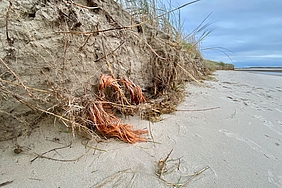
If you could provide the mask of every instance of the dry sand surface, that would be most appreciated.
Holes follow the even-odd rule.
[[[162,121],[150,124],[136,117],[127,119],[122,121],[132,123],[135,128],[151,129],[151,137],[148,133],[147,138],[156,142],[139,143],[131,145],[112,139],[99,143],[90,141],[85,148],[86,141],[79,138],[73,139],[71,134],[58,131],[60,127],[59,123],[50,120],[40,121],[41,126],[28,137],[21,137],[17,139],[17,143],[24,151],[19,154],[14,153],[16,141],[0,142],[0,186],[7,187],[87,187],[169,187],[177,184],[191,187],[282,187],[282,77],[256,74],[252,73],[235,71],[219,71],[214,74],[217,81],[205,81],[205,87],[188,84],[185,93],[185,100],[178,107],[178,111],[169,115],[164,115]],[[163,168],[161,179],[156,175],[157,165],[160,159],[165,159],[173,148],[166,162],[166,168]],[[37,158],[35,153],[41,154],[47,158]],[[66,147],[71,143],[71,147]]]

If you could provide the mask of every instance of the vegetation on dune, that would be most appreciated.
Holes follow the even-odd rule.
[[[9,4],[6,0],[5,17],[5,25],[1,29],[5,30],[0,36],[3,40],[0,52],[1,56],[0,71],[0,105],[0,128],[12,134],[10,136],[0,135],[0,140],[21,135],[22,133],[12,126],[21,122],[30,129],[42,118],[50,116],[58,120],[73,132],[91,138],[100,136],[104,138],[115,137],[126,142],[133,143],[137,141],[146,141],[141,136],[147,130],[134,130],[132,126],[120,122],[114,113],[121,113],[125,115],[138,113],[143,117],[152,121],[158,121],[160,114],[173,112],[184,95],[183,88],[185,81],[197,81],[205,77],[208,71],[199,50],[200,44],[211,32],[210,25],[204,23],[206,19],[194,30],[189,35],[183,35],[183,26],[180,20],[180,9],[198,2],[199,0],[192,1],[178,7],[172,7],[172,1],[166,4],[156,0],[127,0],[89,1],[78,1],[84,5],[68,1],[58,2],[54,0],[46,1],[39,4],[34,3],[27,4],[14,0],[18,3]]]
[[[172,7],[172,0],[166,3],[164,1],[156,0],[114,0],[117,2],[134,17],[134,19],[138,20],[143,23],[147,23],[156,28],[155,29],[163,32],[169,36],[170,40],[174,42],[174,44],[189,52],[193,51],[195,52],[199,52],[200,43],[215,29],[210,27],[212,23],[205,23],[210,14],[195,28],[190,33],[186,34],[183,27],[183,23],[181,20],[181,16],[180,10],[185,7],[201,1],[197,0],[191,1],[177,7]]]
[[[210,17],[211,13],[205,17],[205,19],[195,28],[188,34],[184,34],[183,25],[181,21],[181,15],[180,10],[184,7],[198,2],[199,0],[192,1],[178,7],[172,7],[172,2],[171,0],[166,3],[162,1],[158,0],[115,0],[122,5],[125,10],[128,10],[135,19],[147,23],[168,34],[172,39],[175,42],[174,45],[177,45],[182,49],[193,55],[200,54],[200,46],[201,42],[213,32],[215,28],[211,27],[212,23],[206,23],[206,20]],[[219,62],[208,60],[204,60],[204,64],[207,71],[212,72],[216,70],[233,70],[234,66],[231,64],[227,64],[223,62]],[[223,53],[230,58],[225,52],[225,50],[229,51],[230,50],[219,47],[204,49],[205,50],[217,50]]]
[[[228,64],[221,61],[219,62],[208,60],[204,60],[205,66],[207,70],[207,71],[212,72],[213,72],[217,70],[234,70],[234,65],[232,64]]]

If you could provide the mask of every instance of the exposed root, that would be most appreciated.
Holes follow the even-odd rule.
[[[125,97],[124,92],[117,80],[110,76],[103,74],[100,77],[98,85],[98,89],[100,97],[96,98],[92,96],[86,97],[87,96],[75,97],[62,93],[53,86],[44,72],[41,71],[46,78],[49,86],[53,91],[52,93],[48,92],[48,96],[52,94],[54,99],[58,102],[57,109],[63,115],[59,115],[47,109],[40,108],[38,104],[33,104],[36,101],[30,102],[17,94],[2,87],[1,91],[12,96],[21,103],[27,106],[34,111],[39,111],[60,119],[66,126],[72,130],[73,134],[77,133],[90,138],[97,137],[96,132],[107,138],[114,137],[128,143],[143,142],[147,140],[139,136],[148,132],[147,130],[133,130],[132,126],[128,124],[122,124],[118,118],[113,115],[111,111],[115,106],[119,106],[121,109],[130,108],[133,103],[137,104],[144,103],[145,99],[139,86],[135,85],[132,81],[125,79],[120,80],[120,83],[124,85],[124,89],[130,93],[130,99],[131,103],[129,103],[127,98]],[[38,99],[27,89],[31,87],[25,86],[16,73],[11,69],[8,66],[2,59],[0,59],[2,64],[15,76],[20,84],[19,85],[3,80],[4,83],[19,87],[23,87],[31,99]],[[117,95],[115,103],[113,102],[103,100],[105,95],[104,91],[107,87],[111,87],[113,94]],[[38,157],[52,159],[38,154]],[[124,106],[125,100],[130,106]],[[104,110],[108,107],[108,111]],[[68,160],[65,162],[72,161],[73,160]]]
[[[118,88],[120,87],[115,79],[111,76],[105,75],[107,74],[102,74],[100,77],[98,84],[98,89],[101,95],[102,94],[104,93],[104,89],[109,86],[114,87],[112,88],[116,91],[120,89]]]
[[[149,132],[146,130],[133,130],[131,125],[127,124],[122,124],[118,118],[117,118],[112,114],[106,112],[103,107],[101,103],[97,102],[96,103],[92,103],[87,107],[91,123],[90,127],[96,128],[99,133],[106,137],[115,137],[125,142],[132,143],[139,141],[143,142],[146,141],[145,139],[140,137],[140,135]]]
[[[132,105],[134,103],[137,105],[141,103],[147,102],[146,101],[142,93],[141,88],[137,85],[134,84],[131,80],[127,79],[123,78],[125,79],[120,80],[120,83],[124,85],[129,92],[130,93],[131,101]]]

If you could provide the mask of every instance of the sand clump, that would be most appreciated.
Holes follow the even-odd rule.
[[[110,76],[115,80],[131,80],[132,85],[123,85],[121,90],[118,90],[120,97],[116,98],[116,90],[109,88],[105,91],[107,104],[110,109],[108,113],[112,114],[116,112],[134,114],[140,106],[132,94],[132,89],[134,85],[138,86],[144,95],[143,106],[144,110],[142,114],[149,119],[162,113],[172,111],[181,99],[181,85],[184,81],[202,78],[204,69],[203,60],[199,52],[182,48],[173,37],[144,22],[137,20],[121,8],[119,4],[111,0],[98,0],[62,1],[48,0],[16,0],[12,1],[4,0],[0,4],[1,16],[0,27],[0,35],[1,41],[0,56],[1,60],[0,67],[0,127],[1,131],[0,140],[11,139],[23,134],[28,134],[43,118],[55,118],[62,121],[68,127],[74,130],[78,127],[86,126],[91,115],[84,117],[85,123],[76,120],[81,113],[73,113],[69,116],[71,110],[81,107],[75,105],[100,100],[98,83],[101,75],[105,74]],[[129,101],[128,105],[123,101]]]

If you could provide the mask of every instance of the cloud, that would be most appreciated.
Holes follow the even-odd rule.
[[[255,58],[282,58],[282,54],[267,54],[265,55],[260,55],[250,56],[248,57]]]
[[[202,51],[204,57],[214,60],[221,61],[225,61],[229,63],[239,64],[242,66],[256,65],[256,61],[258,66],[282,66],[282,23],[282,0],[271,0],[267,1],[257,0],[242,1],[230,0],[231,1],[221,0],[213,1],[207,0],[203,0],[186,7],[181,10],[181,15],[184,22],[184,27],[187,32],[190,32],[197,27],[208,14],[212,12],[206,23],[213,23],[210,27],[215,29],[201,44],[201,49],[212,49]],[[223,53],[218,48],[225,49],[229,49],[224,52],[232,58],[233,62]],[[185,3],[188,1],[179,0],[175,3],[180,5]],[[228,50],[233,52],[232,54]]]

